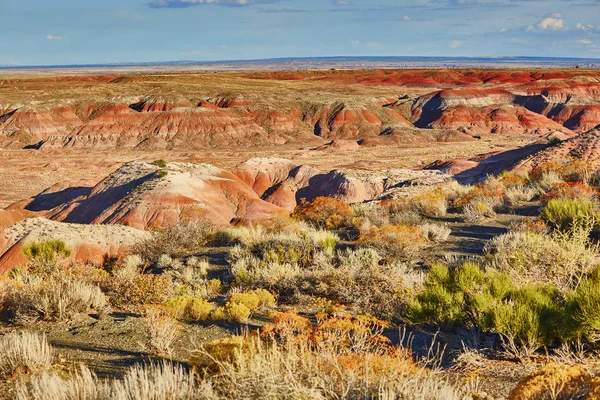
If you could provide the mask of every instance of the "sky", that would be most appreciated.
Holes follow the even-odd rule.
[[[0,0],[0,65],[54,65],[191,60],[197,61],[238,60],[286,57],[356,56],[459,56],[478,57],[501,56],[534,56],[600,58],[600,0]]]

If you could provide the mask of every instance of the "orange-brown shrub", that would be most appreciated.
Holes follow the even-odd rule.
[[[309,202],[304,202],[296,207],[292,215],[293,218],[314,223],[320,227],[330,229],[334,229],[342,227],[348,224],[353,214],[352,210],[349,205],[339,200],[329,197],[318,197]]]
[[[389,224],[381,226],[371,226],[368,230],[361,233],[357,241],[359,245],[372,247],[381,250],[394,258],[410,258],[418,255],[419,251],[425,244],[426,240],[420,228],[406,225],[393,225]]]
[[[531,170],[529,174],[532,180],[537,180],[545,173],[554,172],[561,176],[565,181],[576,182],[576,181],[580,182],[586,180],[590,174],[589,166],[587,164],[584,160],[570,157],[559,161],[551,160],[538,165]]]
[[[298,222],[291,216],[289,212],[283,210],[272,213],[266,218],[259,220],[256,225],[259,225],[263,227],[267,233],[272,233],[289,232],[298,230]]]
[[[590,200],[599,196],[600,192],[595,188],[581,182],[559,182],[554,184],[553,183],[551,190],[540,198],[541,204],[546,204],[551,200],[559,198],[571,198],[586,199]]]
[[[527,185],[530,181],[529,176],[525,174],[521,174],[509,172],[505,172],[500,175],[500,181],[506,188],[513,187],[518,187]]]
[[[275,312],[272,324],[265,324],[261,329],[261,336],[268,339],[287,342],[305,342],[317,348],[324,346],[331,346],[341,353],[356,352],[360,353],[367,352],[375,352],[386,353],[393,348],[389,339],[382,334],[384,329],[388,327],[388,323],[369,315],[352,316],[348,312],[340,311],[333,314],[322,314],[315,325],[308,319],[297,314],[297,310],[283,312]]]
[[[564,365],[551,363],[533,373],[522,381],[513,389],[509,395],[510,400],[566,399],[588,398],[586,395],[590,392],[591,380],[591,376],[582,365]]]
[[[461,209],[469,204],[480,201],[491,207],[502,204],[504,195],[504,185],[498,180],[494,179],[479,183],[473,186],[471,190],[466,194],[458,198],[454,201],[454,208]]]

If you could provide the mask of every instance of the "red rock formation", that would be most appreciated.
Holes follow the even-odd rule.
[[[133,162],[125,165],[96,185],[87,196],[80,197],[56,207],[48,214],[50,218],[61,221],[91,224],[119,224],[144,229],[166,226],[182,220],[207,220],[226,226],[233,219],[249,220],[267,218],[271,213],[280,210],[276,206],[264,201],[247,185],[235,175],[210,165],[169,163],[167,175],[162,177],[158,173],[159,167],[145,163]]]
[[[74,108],[70,107],[55,107],[51,109],[41,110],[31,107],[21,107],[8,112],[0,116],[0,135],[11,136],[23,131],[39,141],[53,135],[60,134],[70,130],[81,124],[81,120],[76,116]]]
[[[593,129],[600,125],[600,105],[567,105],[559,109],[561,110],[552,113],[551,118],[555,121],[574,131],[583,132]]]
[[[493,106],[478,108],[474,108],[463,106],[458,106],[443,110],[438,118],[426,125],[431,128],[444,129],[454,129],[472,135],[478,135],[490,133],[495,134],[531,134],[539,136],[544,136],[554,132],[559,131],[571,136],[574,134],[558,123],[551,120],[541,115],[530,111],[522,107],[497,107]]]

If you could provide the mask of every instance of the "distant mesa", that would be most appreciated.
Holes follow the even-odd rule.
[[[44,85],[52,85],[53,90],[62,90],[60,99],[39,101],[26,96],[27,90],[17,91],[13,101],[0,103],[0,147],[13,149],[27,147],[38,149],[89,148],[107,149],[122,148],[143,150],[162,149],[199,149],[232,147],[325,146],[333,140],[352,140],[362,145],[384,146],[418,142],[470,140],[465,136],[477,137],[488,135],[529,135],[539,138],[555,131],[570,136],[591,130],[600,124],[600,72],[591,70],[521,71],[517,70],[455,70],[300,71],[283,72],[239,73],[228,79],[238,79],[238,85],[233,85],[222,77],[212,82],[214,74],[196,75],[165,75],[85,76],[20,79],[6,82],[17,88],[21,85],[44,97]],[[138,85],[144,81],[153,95],[140,95]]]

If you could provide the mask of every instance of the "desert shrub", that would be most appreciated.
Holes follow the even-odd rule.
[[[456,199],[452,205],[459,210],[464,211],[464,208],[470,205],[480,203],[486,205],[491,211],[503,204],[504,194],[505,188],[500,179],[494,178],[489,178],[484,182],[482,182],[475,185],[464,195]]]
[[[475,201],[467,204],[462,208],[462,212],[464,220],[469,223],[475,223],[487,218],[495,218],[496,214],[492,207],[483,201]]]
[[[405,263],[395,262],[391,263],[385,262],[382,258],[374,249],[363,248],[354,250],[348,250],[338,253],[338,259],[329,263],[325,263],[298,278],[294,293],[308,295],[319,298],[325,298],[340,304],[351,306],[360,312],[369,312],[379,317],[389,319],[397,319],[400,311],[409,295],[420,285],[424,275]]]
[[[98,286],[89,284],[67,277],[53,276],[37,276],[26,273],[7,283],[1,300],[4,313],[11,322],[21,324],[33,323],[40,320],[51,321],[63,321],[71,318],[79,313],[87,313],[93,311],[103,311],[107,306],[107,299]]]
[[[195,321],[207,320],[211,312],[214,308],[215,305],[205,300],[188,296],[178,296],[176,297],[170,298],[164,303],[166,311],[172,316],[177,319],[183,319]]]
[[[513,284],[508,275],[490,270],[484,272],[477,264],[466,263],[452,270],[442,264],[433,266],[424,284],[424,290],[407,306],[407,316],[412,323],[441,325],[447,327],[462,327],[473,328],[486,332],[497,332],[509,338],[520,347],[535,349],[552,343],[555,339],[563,336],[563,332],[553,322],[564,315],[564,311],[559,305],[560,295],[552,286],[534,285],[518,287]]]
[[[563,198],[576,199],[587,201],[594,201],[598,196],[598,190],[582,182],[556,182],[540,198],[543,205],[546,205],[550,200]]]
[[[117,400],[134,399],[169,399],[182,400],[198,398],[202,399],[201,395],[197,393],[200,389],[196,386],[194,375],[190,371],[186,371],[183,366],[164,362],[144,366],[138,365],[129,369],[121,380],[114,381],[111,386],[111,394],[112,398]]]
[[[437,188],[432,190],[422,192],[414,196],[410,200],[417,212],[427,217],[442,217],[446,215],[448,207],[448,201],[446,192],[441,188]]]
[[[299,264],[303,266],[307,266],[311,264],[316,253],[321,252],[332,254],[339,240],[338,236],[331,232],[306,227],[304,230],[294,233],[287,233],[269,234],[263,233],[259,235],[251,234],[242,239],[241,245],[235,247],[230,253],[230,261],[234,263],[239,260],[253,257],[263,262],[281,264]]]
[[[262,260],[254,256],[251,255],[243,257],[238,257],[231,264],[231,272],[237,286],[254,287],[264,287],[269,289],[278,288],[278,290],[294,286],[297,278],[303,274],[303,270],[298,263],[282,263],[275,261],[268,261]]]
[[[225,314],[227,317],[227,319],[242,323],[246,322],[250,316],[252,312],[250,308],[244,304],[230,301],[228,301],[225,306]],[[215,318],[215,315],[212,316]]]
[[[201,221],[195,221],[187,223],[181,223],[155,231],[150,238],[141,241],[135,244],[132,248],[132,252],[141,256],[143,260],[149,263],[155,263],[163,255],[167,255],[174,258],[179,258],[191,256],[201,251],[213,237],[215,230],[213,226],[209,223]]]
[[[549,201],[545,207],[541,211],[540,216],[551,228],[566,231],[572,230],[576,226],[580,226],[587,225],[591,226],[595,225],[600,217],[600,215],[595,209],[595,205],[591,200],[564,198],[557,198]]]
[[[250,291],[241,293],[231,293],[229,296],[229,302],[235,303],[242,304],[249,308],[251,312],[257,310],[261,308],[273,307],[276,303],[274,296],[268,291],[264,289],[259,289]]]
[[[600,331],[600,270],[597,266],[593,271],[583,278],[575,290],[567,294],[567,304],[566,308],[569,319],[563,322],[577,338],[591,341],[595,341]]]
[[[103,290],[108,294],[111,304],[118,306],[128,306],[154,304],[159,304],[163,302],[174,294],[174,287],[170,276],[163,274],[144,274],[139,271],[133,275],[126,277],[121,277],[115,276],[104,281],[102,285]]]
[[[50,368],[52,360],[52,349],[46,339],[45,335],[29,332],[11,332],[0,338],[0,369],[0,376],[7,378],[17,372],[28,373],[38,373]]]
[[[413,260],[418,257],[421,249],[425,243],[425,238],[419,228],[411,226],[401,225],[385,225],[380,227],[374,226],[361,233],[357,241],[359,245],[375,248],[392,258],[398,259]]]
[[[158,159],[152,162],[151,161],[151,165],[158,166],[156,167],[162,168],[166,168],[167,166],[167,162],[163,159]]]
[[[561,160],[551,160],[536,166],[530,171],[529,175],[531,176],[532,180],[539,181],[543,175],[552,175],[557,176],[562,180],[570,182],[586,182],[591,174],[592,171],[589,170],[589,166],[585,160],[578,158],[569,157]]]
[[[503,171],[499,177],[500,182],[507,188],[523,187],[530,183],[530,176],[526,173],[522,173],[506,171]]]
[[[67,246],[65,242],[57,239],[52,239],[54,240],[39,241],[27,244],[23,248],[23,252],[25,257],[35,264],[40,265],[46,265],[54,263],[58,260],[67,258],[71,256],[71,251]]]
[[[391,215],[389,221],[390,219],[390,224],[395,225],[406,225],[417,226],[423,223],[424,219],[418,212],[411,210],[406,210],[404,211],[396,212]]]
[[[420,228],[425,238],[430,241],[436,243],[447,241],[451,233],[451,229],[444,225],[438,224],[429,223],[420,225]]]
[[[172,352],[172,346],[179,335],[180,331],[180,328],[177,322],[166,313],[159,309],[151,309],[146,310],[144,321],[147,332],[147,343],[150,351],[160,356],[171,356]]]
[[[273,325],[264,328],[260,338],[253,337],[222,341],[212,344],[197,352],[198,367],[205,368],[201,361],[209,360],[217,372],[206,378],[219,398],[225,397],[236,398],[308,398],[315,399],[338,398],[404,398],[411,399],[430,398],[459,399],[463,394],[426,368],[418,366],[413,360],[411,352],[401,347],[393,346],[381,336],[377,322],[369,318],[329,318],[317,325],[313,325],[305,319],[292,313],[278,314]]]
[[[554,172],[549,172],[541,175],[531,186],[538,194],[538,195],[542,196],[552,190],[555,185],[564,182],[558,174]]]
[[[313,223],[319,227],[330,229],[336,229],[344,226],[348,224],[352,216],[352,210],[348,204],[330,197],[318,197],[309,202],[305,202],[297,206],[292,215],[296,219]]]
[[[523,202],[527,202],[532,200],[536,196],[536,191],[532,188],[524,186],[510,186],[512,187],[507,187],[504,194],[506,203],[510,205],[517,205]]]
[[[358,230],[368,229],[371,225],[375,225],[379,226],[389,224],[390,220],[389,210],[382,206],[381,203],[367,202],[369,203],[359,203],[352,205],[352,212],[353,214],[352,223]]]
[[[559,400],[582,399],[587,398],[591,388],[591,376],[582,365],[563,365],[551,363],[534,372],[522,381],[509,393],[509,400],[539,400],[548,399]]]
[[[591,243],[589,237],[589,228],[579,227],[567,233],[557,231],[549,235],[542,233],[528,231],[520,232],[512,232],[492,238],[484,248],[488,265],[502,271],[509,273],[514,281],[522,283],[537,282],[545,282],[552,283],[562,290],[576,286],[581,276],[590,270],[596,263],[597,246]]]

